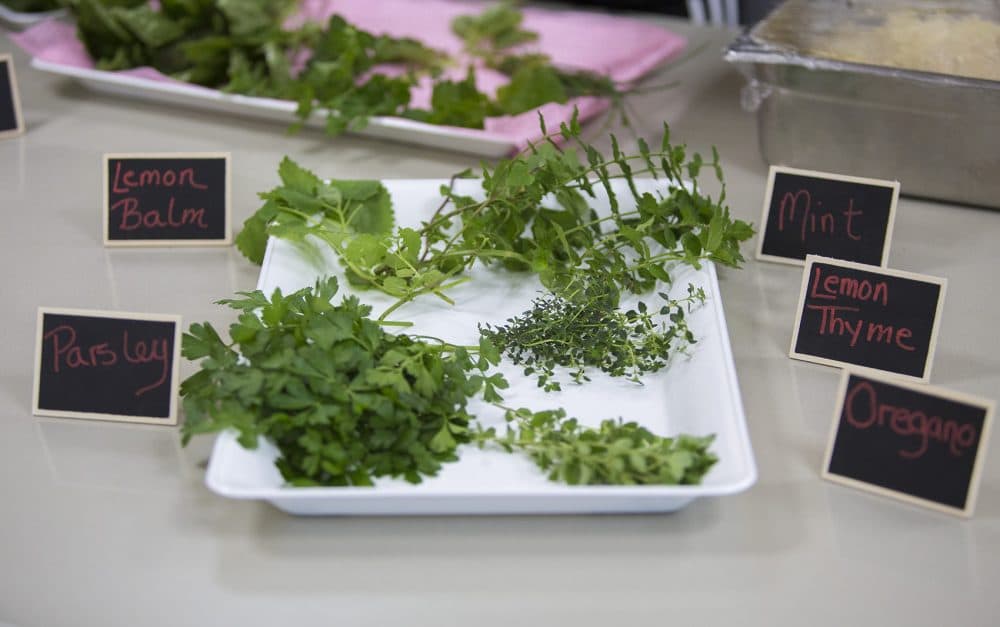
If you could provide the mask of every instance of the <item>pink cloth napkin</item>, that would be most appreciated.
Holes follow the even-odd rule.
[[[621,83],[633,82],[663,62],[677,55],[686,45],[683,38],[662,28],[633,19],[579,11],[561,11],[527,8],[523,10],[525,28],[539,33],[538,43],[526,45],[526,50],[537,50],[550,56],[555,64],[563,68],[598,71]],[[299,14],[289,20],[289,26],[296,26],[307,20],[325,21],[331,14],[338,13],[348,21],[376,34],[416,38],[431,46],[453,54],[461,53],[463,43],[449,31],[451,19],[459,15],[479,13],[486,4],[459,0],[302,0]],[[11,37],[26,52],[46,62],[93,69],[94,63],[76,37],[74,26],[47,20]],[[491,118],[486,121],[484,130],[462,129],[463,133],[482,134],[507,140],[521,148],[540,137],[537,114],[529,112],[521,115]],[[570,119],[574,106],[578,108],[583,121],[607,109],[607,103],[597,98],[580,98],[563,105],[552,103],[540,108],[550,129]],[[477,84],[485,93],[492,93],[508,80],[502,74],[483,68],[477,70]],[[416,86],[412,93],[412,106],[426,107],[430,100],[431,89],[429,81]],[[150,68],[136,68],[120,74],[155,81],[174,80]],[[456,70],[456,78],[464,77],[464,70]]]

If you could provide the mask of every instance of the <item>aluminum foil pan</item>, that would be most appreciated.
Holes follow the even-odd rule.
[[[741,97],[744,109],[757,112],[761,152],[768,163],[901,181],[901,193],[1000,209],[1000,3],[994,1],[928,2],[789,0],[729,46],[724,59],[737,65],[749,79]]]

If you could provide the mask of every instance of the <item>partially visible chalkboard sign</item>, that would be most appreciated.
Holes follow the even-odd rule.
[[[0,58],[0,139],[22,134],[24,129],[19,96],[12,56],[4,53]]]
[[[850,176],[776,166],[771,166],[765,196],[757,254],[758,259],[801,265],[808,253],[877,266],[886,266],[900,186],[898,182]]]
[[[946,286],[945,279],[809,255],[806,259],[790,353],[791,357],[836,366],[853,366],[898,374],[928,382]]]
[[[168,425],[177,425],[177,400],[180,345],[180,316],[46,308],[38,310],[33,408],[34,414],[64,417],[100,419]]]
[[[974,509],[978,484],[995,406],[993,402],[934,387],[865,376],[845,370],[841,381],[838,403],[823,468],[823,477],[836,482],[951,513],[971,516]]]
[[[231,240],[230,214],[231,210],[231,186],[230,155],[226,153],[144,153],[140,154],[104,154],[104,197],[103,216],[105,245],[112,246],[229,244]]]

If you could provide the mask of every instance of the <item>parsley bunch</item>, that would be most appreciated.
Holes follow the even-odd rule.
[[[465,348],[409,336],[389,334],[369,317],[370,309],[351,295],[333,305],[338,286],[335,277],[284,297],[278,290],[270,299],[259,291],[243,293],[241,299],[219,301],[242,313],[229,330],[231,341],[225,343],[210,324],[193,324],[182,338],[182,353],[188,359],[201,360],[201,370],[184,381],[181,387],[186,417],[182,432],[185,443],[195,434],[236,428],[242,445],[254,449],[260,436],[269,437],[282,452],[276,466],[291,485],[370,485],[376,476],[401,476],[414,483],[437,472],[443,463],[456,460],[456,446],[470,440],[467,400],[483,390],[488,399],[500,399],[495,389],[507,387],[501,376],[483,374],[498,357],[487,345],[475,361]]]

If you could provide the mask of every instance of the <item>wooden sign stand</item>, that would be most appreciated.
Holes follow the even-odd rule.
[[[0,139],[15,137],[23,134],[25,129],[23,120],[20,100],[13,59],[10,54],[0,54]]]
[[[992,401],[936,387],[906,382],[893,377],[872,376],[844,370],[822,470],[822,478],[841,484],[947,513],[968,517],[973,513],[995,406]]]

